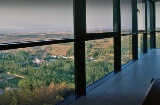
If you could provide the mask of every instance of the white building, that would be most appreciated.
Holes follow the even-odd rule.
[[[41,63],[41,61],[37,58],[35,58],[37,63]]]

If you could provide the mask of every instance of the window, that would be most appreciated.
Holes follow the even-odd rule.
[[[143,53],[143,34],[138,34],[138,53],[139,55]]]
[[[122,33],[128,32],[132,32],[132,9],[131,0],[121,0],[121,25]]]
[[[156,31],[160,31],[160,14],[159,16],[160,10],[160,2],[156,2],[155,5],[156,5],[155,9],[156,7]]]
[[[160,33],[158,31],[156,34],[156,48],[160,48]]]
[[[94,40],[86,41],[86,49],[85,47],[86,51],[86,77],[87,85],[89,85],[101,78],[103,77],[114,70],[114,54],[113,43],[113,39],[111,38],[105,38],[107,39]]]
[[[127,35],[129,36],[122,36],[121,39],[121,45],[122,43],[121,48],[121,57],[122,65],[125,64],[131,60],[132,60],[132,35]]]
[[[147,0],[147,32],[151,33],[150,32],[151,29],[150,28],[150,2]]]
[[[137,6],[138,10],[137,12],[138,16],[138,30],[145,30],[145,4],[143,0],[139,0],[136,2],[138,2]]]
[[[74,94],[75,87],[74,70],[74,44],[72,43],[67,43],[63,44],[58,44],[32,47],[6,50],[1,51],[0,56],[0,78],[1,82],[0,83],[0,88],[4,89],[6,91],[1,95],[0,96],[0,100],[4,100],[0,102],[0,104],[5,105],[9,105],[13,103],[17,105],[21,105],[25,103],[27,105],[32,105],[39,104],[37,105],[50,104],[55,104],[63,100],[70,95]]]
[[[96,33],[109,32],[113,32],[113,0],[86,0],[86,11],[87,19],[86,17],[87,21],[87,32],[90,33]]]
[[[150,46],[150,34],[148,34],[147,37],[147,45],[149,51],[151,47]]]
[[[91,88],[95,87],[94,83],[99,85],[101,81],[105,80],[116,74],[121,67],[133,59],[133,51],[132,47],[138,47],[138,53],[140,54],[146,51],[146,47],[150,48],[150,16],[149,1],[147,8],[147,14],[145,16],[145,8],[144,0],[138,0],[138,12],[138,30],[145,30],[147,27],[147,33],[138,35],[138,46],[134,46],[132,41],[137,42],[135,36],[132,40],[132,26],[135,26],[132,20],[132,0],[120,0],[120,8],[118,0],[117,4],[112,0],[86,0],[86,11],[83,9],[85,3],[80,0],[64,0],[38,0],[38,2],[34,0],[10,0],[10,2],[2,0],[0,4],[0,11],[1,15],[0,20],[0,74],[0,90],[6,91],[0,95],[0,105],[9,105],[13,104],[20,105],[25,102],[28,105],[43,105],[56,104],[72,94],[83,95]],[[159,35],[157,32],[157,47],[160,46]],[[120,22],[118,18],[120,13],[121,17],[121,27],[118,26]],[[122,36],[117,36],[121,33],[113,31],[119,31],[121,29]],[[74,9],[73,4],[80,7]],[[157,15],[157,30],[158,28],[158,19],[159,15]],[[86,26],[87,34],[83,28]],[[74,27],[76,32],[75,36],[74,40]],[[82,38],[80,35],[88,35]],[[156,4],[156,8],[159,8],[158,4]],[[122,11],[117,11],[118,7]],[[83,17],[84,13],[86,13],[86,17]],[[143,41],[143,37],[148,39]],[[75,96],[73,100],[74,100],[78,97]],[[19,42],[17,43],[9,43],[11,42]],[[72,16],[74,12],[76,15]],[[115,68],[117,71],[113,72]],[[75,18],[75,24],[73,23]],[[147,18],[144,17],[147,15]]]
[[[63,38],[73,38],[73,0],[40,0],[36,1],[30,0],[18,0],[14,1],[14,0],[7,1],[3,0],[0,4],[0,11],[1,15],[0,20],[1,25],[0,28],[0,43],[17,42],[29,41],[42,40],[50,39]]]

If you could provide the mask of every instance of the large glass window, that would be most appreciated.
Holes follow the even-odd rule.
[[[17,42],[29,41],[42,40],[48,39],[65,38],[73,38],[73,0],[22,0],[2,0],[0,4],[0,15],[1,13],[0,20],[0,43]]]
[[[143,34],[138,34],[138,53],[139,55],[143,53]]]
[[[148,34],[147,37],[147,45],[149,51],[150,49],[150,34]]]
[[[150,27],[150,2],[147,0],[147,32],[149,35],[151,30]]]
[[[137,7],[138,21],[138,30],[145,30],[145,5],[144,0],[138,0],[137,3],[138,1]]]
[[[67,43],[63,44],[59,44],[42,46],[26,48],[22,48],[9,50],[5,50],[0,52],[0,89],[5,91],[0,96],[0,104],[3,105],[23,105],[25,102],[25,105],[53,105],[59,102],[68,96],[74,93],[75,88],[74,75],[74,50],[73,43]]]
[[[156,48],[160,48],[160,33],[158,31],[156,34]]]
[[[122,36],[121,39],[121,57],[122,65],[130,61],[131,59],[132,61],[132,35],[127,35],[129,36]]]
[[[86,17],[87,21],[87,32],[90,33],[96,33],[109,32],[113,32],[113,0],[86,0],[86,11],[87,19]]]
[[[132,7],[131,0],[121,0],[121,25],[122,33],[128,32],[132,32]]]
[[[157,2],[155,3],[156,7],[156,30],[159,31],[160,31],[160,13],[159,15],[160,11],[160,2]]]
[[[114,70],[114,55],[113,42],[113,38],[108,38],[106,39],[94,40],[86,41],[86,49],[85,47],[86,51],[86,77],[87,85],[91,84],[101,78],[109,73]]]

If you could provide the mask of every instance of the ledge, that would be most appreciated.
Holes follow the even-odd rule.
[[[11,49],[22,48],[29,47],[40,46],[53,44],[64,43],[73,42],[76,40],[74,39],[53,39],[49,40],[44,40],[32,41],[20,42],[6,43],[1,43],[0,46],[0,50],[6,50]]]

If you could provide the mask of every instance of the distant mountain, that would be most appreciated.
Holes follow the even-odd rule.
[[[95,28],[91,29],[87,29],[87,33],[96,33],[109,32],[113,32],[113,29],[101,28],[103,29],[98,28]]]
[[[160,31],[160,27],[156,27],[156,31]]]
[[[0,34],[20,34],[33,33],[46,33],[59,32],[71,32],[74,30],[68,29],[0,29]]]

